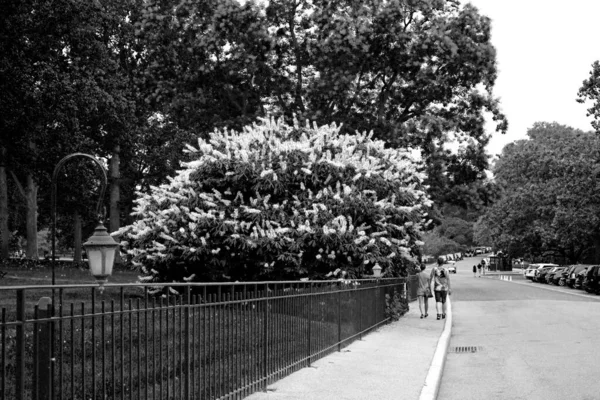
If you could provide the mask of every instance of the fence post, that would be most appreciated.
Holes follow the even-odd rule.
[[[374,309],[373,311],[374,319],[374,324],[372,325],[376,325],[379,321],[378,310],[378,304],[379,284],[379,280],[376,280],[374,291],[375,293],[373,305]]]
[[[268,329],[269,307],[269,303],[268,299],[269,295],[268,290],[268,283],[265,283],[265,298],[264,305],[265,303],[264,320],[263,324],[264,326],[263,359],[264,363],[263,368],[264,381],[263,390],[267,393],[268,379]]]
[[[338,287],[338,308],[337,312],[338,316],[338,352],[341,352],[341,297],[342,289]]]
[[[16,398],[18,400],[23,400],[25,397],[24,393],[25,385],[24,387],[25,365],[25,336],[24,332],[25,314],[25,300],[24,289],[18,289],[16,293],[17,297],[16,316],[16,320],[18,323],[16,327],[16,367],[15,376]]]
[[[310,368],[311,364],[311,353],[312,341],[311,337],[312,333],[312,318],[313,288],[313,284],[311,281],[309,288],[309,304],[308,327],[308,332],[307,336],[308,344],[308,355],[307,353],[308,361],[308,365]]]
[[[34,382],[34,385],[37,390],[37,394],[36,398],[40,400],[47,400],[51,398],[52,384],[52,376],[51,372],[52,358],[52,321],[35,322],[35,335],[38,345],[36,354],[34,354],[34,367],[37,372],[37,382]],[[51,297],[42,297],[37,304],[38,311],[37,314],[37,319],[48,319],[52,317],[52,307],[53,305]]]
[[[359,308],[358,306],[359,314],[359,340],[362,340],[362,312],[364,296],[363,290],[359,290],[358,289],[358,286],[355,286],[355,290],[357,290],[358,290],[358,299]]]
[[[186,288],[186,296],[185,319],[185,350],[186,350],[184,355],[185,359],[185,376],[184,395],[185,399],[190,400],[190,354],[191,350],[190,345],[190,313],[191,293],[191,289],[189,285]]]

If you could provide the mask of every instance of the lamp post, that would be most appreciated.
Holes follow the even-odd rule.
[[[375,278],[380,278],[381,276],[382,267],[377,264],[373,267],[372,266],[373,276]]]
[[[82,153],[73,153],[60,160],[54,170],[52,178],[51,208],[52,214],[52,285],[55,286],[55,269],[56,259],[55,254],[56,244],[56,202],[57,182],[58,174],[62,166],[69,160],[76,157],[83,157],[92,160],[101,172],[101,187],[100,196],[97,205],[97,214],[99,222],[93,234],[83,246],[86,250],[91,273],[98,281],[100,293],[102,292],[107,279],[111,274],[118,245],[112,237],[108,234],[106,229],[103,225],[104,215],[102,211],[102,203],[107,184],[107,176],[106,171],[100,161],[88,154]]]

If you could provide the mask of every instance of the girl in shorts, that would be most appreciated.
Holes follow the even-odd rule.
[[[451,286],[449,272],[443,265],[443,260],[438,258],[438,265],[432,269],[430,277],[430,282],[433,282],[436,302],[437,320],[445,319],[446,315],[446,301],[447,295],[451,295]]]

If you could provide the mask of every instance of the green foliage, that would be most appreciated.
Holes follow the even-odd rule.
[[[289,120],[295,115],[324,124],[343,123],[343,132],[373,130],[376,138],[383,139],[392,146],[420,148],[427,162],[433,197],[450,187],[469,184],[482,177],[488,163],[484,148],[489,139],[484,130],[484,115],[491,114],[500,133],[506,131],[506,121],[492,92],[496,77],[495,50],[491,43],[490,21],[470,5],[460,6],[457,1],[393,2],[378,0],[367,3],[361,0],[308,1],[272,0],[267,3],[206,0],[191,2],[169,1],[145,2],[139,19],[135,22],[136,36],[145,47],[140,60],[149,103],[157,111],[169,116],[181,128],[204,133],[216,127],[240,128],[258,116],[283,115]],[[461,143],[464,148],[455,156],[445,151],[444,144],[450,141]]]
[[[583,81],[582,87],[579,89],[577,101],[580,103],[584,103],[591,101],[592,103],[590,107],[587,111],[587,116],[592,116],[594,120],[592,125],[596,132],[600,132],[600,61],[595,61],[592,65],[592,69],[589,78]]]
[[[486,205],[488,192],[478,184],[488,164],[484,149],[490,137],[484,130],[484,116],[491,115],[499,132],[506,131],[506,121],[492,92],[496,77],[495,50],[491,43],[490,21],[470,5],[460,6],[458,1],[422,1],[302,0],[273,0],[269,2],[222,0],[179,1],[106,0],[101,2],[7,0],[0,17],[0,70],[2,74],[0,106],[0,146],[8,149],[7,169],[22,181],[31,173],[40,189],[42,228],[48,220],[49,176],[56,162],[65,155],[78,150],[108,159],[117,144],[121,149],[121,216],[126,220],[133,206],[134,191],[164,183],[186,159],[180,146],[197,134],[206,138],[212,129],[225,127],[239,129],[263,116],[283,116],[289,123],[295,115],[321,124],[342,123],[342,133],[370,130],[391,147],[419,149],[425,162],[430,196],[438,203],[447,202],[471,208]],[[94,188],[86,187],[83,194],[73,191],[58,201],[59,215],[69,214],[74,207],[95,196]],[[453,140],[463,146],[457,154],[450,153],[443,146]],[[22,230],[23,221],[21,217],[10,228]],[[11,201],[11,214],[18,207]]]
[[[477,234],[480,241],[487,236],[492,238],[495,247],[505,250],[511,256],[551,254],[564,257],[573,262],[581,259],[596,242],[600,232],[600,203],[598,178],[600,173],[598,168],[600,141],[595,135],[554,123],[536,123],[528,132],[529,140],[521,140],[506,146],[493,171],[503,191],[503,197],[490,208],[478,223]]]
[[[395,288],[391,296],[388,294],[385,295],[385,316],[395,321],[399,320],[404,314],[409,311],[409,305],[407,299],[400,296],[400,295]]]
[[[486,219],[484,215],[482,215],[473,226],[473,239],[475,244],[480,245],[487,245],[494,242],[493,240],[492,233],[490,226],[486,223]]]
[[[337,126],[287,125],[281,121],[262,120],[240,132],[215,131],[208,141],[198,138],[198,148],[188,147],[192,161],[169,182],[139,196],[134,214],[138,218],[133,224],[120,230],[134,265],[141,266],[147,281],[191,281],[326,278],[330,276],[356,278],[371,274],[372,265],[381,265],[384,276],[405,275],[413,257],[420,255],[420,234],[424,224],[425,208],[431,205],[424,191],[420,163],[413,159],[410,152],[385,148],[383,141],[375,141],[367,134],[341,135]]]
[[[447,237],[443,236],[438,228],[435,229],[426,233],[423,237],[424,246],[423,249],[423,253],[428,255],[435,256],[467,250],[467,246],[461,244]]]

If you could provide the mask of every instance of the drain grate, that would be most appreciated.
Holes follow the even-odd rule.
[[[450,350],[451,353],[474,353],[482,350],[482,347],[478,346],[458,346],[454,347],[451,347]]]

